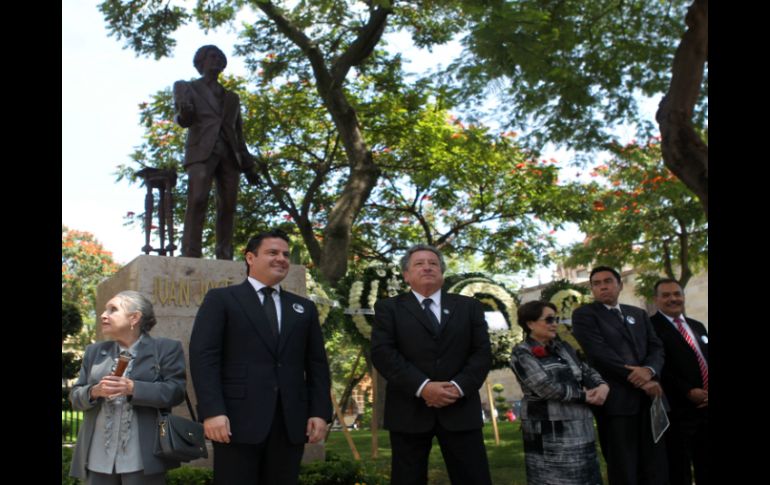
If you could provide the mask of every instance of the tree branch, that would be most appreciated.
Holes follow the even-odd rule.
[[[290,40],[301,49],[310,62],[317,82],[318,89],[322,96],[327,93],[331,86],[332,79],[327,68],[321,51],[317,44],[304,34],[300,29],[293,25],[283,14],[279,8],[274,5],[268,0],[256,2],[259,9],[263,11],[274,23],[281,32]]]
[[[387,21],[387,17],[393,10],[388,7],[380,6],[371,12],[366,24],[360,31],[356,39],[350,45],[347,49],[332,65],[332,77],[335,85],[341,85],[351,67],[358,65],[369,56],[379,41],[384,31]]]

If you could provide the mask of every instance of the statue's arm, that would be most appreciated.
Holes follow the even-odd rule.
[[[186,128],[192,125],[194,121],[195,109],[192,90],[189,82],[185,81],[176,81],[173,86],[173,92],[175,107],[175,121],[181,126]]]

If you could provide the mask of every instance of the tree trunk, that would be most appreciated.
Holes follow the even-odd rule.
[[[275,24],[278,30],[302,50],[311,65],[316,82],[316,88],[333,120],[341,138],[350,168],[350,173],[341,194],[329,213],[327,226],[324,230],[321,252],[318,261],[311,248],[311,256],[328,282],[335,287],[346,272],[353,223],[377,182],[381,171],[375,163],[362,135],[356,112],[346,97],[343,87],[347,73],[370,56],[383,34],[391,8],[381,5],[371,9],[367,23],[358,29],[356,38],[329,67],[318,45],[286,17],[281,9],[277,8],[268,0],[256,4]],[[306,243],[309,236],[303,233]]]
[[[688,11],[685,21],[688,27],[674,56],[671,81],[669,90],[660,103],[656,118],[659,124],[662,141],[662,151],[664,163],[699,198],[708,220],[708,147],[695,130],[692,121],[694,108],[698,98],[703,77],[704,67],[708,59],[708,0],[694,0]]]

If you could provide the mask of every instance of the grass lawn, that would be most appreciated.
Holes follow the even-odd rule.
[[[493,427],[486,423],[483,429],[492,480],[495,485],[526,485],[526,475],[524,461],[524,454],[519,421],[499,423],[500,437],[500,445],[495,445]],[[379,431],[379,449],[377,459],[371,458],[371,432],[367,430],[351,430],[352,437],[363,461],[379,470],[389,473],[391,455],[388,432],[384,430]],[[434,445],[431,452],[429,466],[429,485],[449,485],[449,480],[437,440],[434,439]],[[353,458],[342,431],[332,431],[327,442],[327,451],[331,451],[343,457]],[[606,484],[606,466],[600,452],[597,448],[600,458],[600,465],[603,478]]]

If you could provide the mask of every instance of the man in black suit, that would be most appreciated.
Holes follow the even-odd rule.
[[[242,284],[209,290],[196,316],[190,343],[190,369],[206,436],[214,442],[214,482],[221,485],[256,484],[296,484],[305,442],[315,443],[321,440],[331,419],[330,374],[316,307],[311,301],[282,289],[279,284],[289,272],[289,238],[281,230],[258,234],[248,242],[245,252],[248,277]]]
[[[670,485],[692,485],[691,462],[695,472],[695,484],[700,485],[708,484],[708,332],[701,322],[684,316],[685,295],[679,283],[672,279],[662,279],[656,283],[654,302],[659,311],[651,317],[652,324],[664,346],[666,358],[662,371],[662,385],[671,407],[670,427],[666,434],[666,446],[668,455]]]
[[[373,364],[387,380],[384,427],[390,431],[392,458],[391,483],[399,485],[426,484],[428,463],[433,437],[437,437],[452,484],[491,485],[488,462],[482,434],[482,410],[478,391],[488,374],[491,363],[490,343],[482,305],[475,299],[442,291],[445,263],[439,251],[432,246],[417,245],[409,249],[401,261],[402,275],[413,291],[379,301],[375,305],[375,321],[372,333],[371,355]]]
[[[599,266],[590,271],[590,284],[595,301],[574,311],[572,317],[573,333],[583,349],[589,362],[609,384],[610,391],[603,407],[595,409],[601,448],[607,463],[609,485],[665,485],[667,481],[665,446],[662,440],[655,444],[651,433],[650,407],[654,396],[662,396],[662,388],[658,381],[664,361],[663,345],[656,335],[646,311],[633,306],[618,303],[618,298],[623,286],[619,273],[611,267]]]

